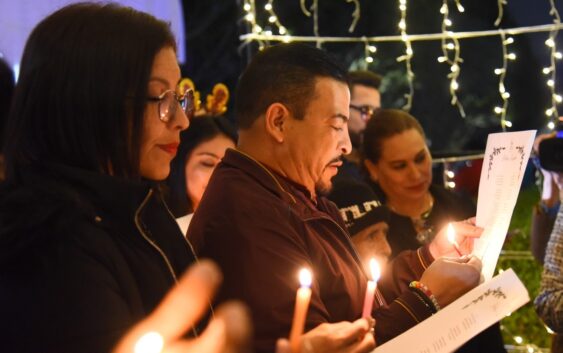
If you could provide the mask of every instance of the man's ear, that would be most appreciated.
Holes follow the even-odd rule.
[[[290,113],[286,106],[280,103],[273,103],[267,108],[265,115],[265,125],[267,133],[271,136],[279,143],[283,142],[285,137],[285,133],[284,129],[287,127],[287,123]]]
[[[378,180],[378,168],[371,160],[365,159],[363,162],[369,174],[371,180],[375,182],[379,181]]]

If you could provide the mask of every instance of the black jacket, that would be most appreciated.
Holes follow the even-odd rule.
[[[131,325],[152,311],[181,274],[196,259],[191,247],[184,238],[163,201],[158,188],[148,182],[136,182],[68,167],[49,165],[31,169],[21,174],[16,185],[2,185],[0,192],[0,340],[3,352],[108,352]]]

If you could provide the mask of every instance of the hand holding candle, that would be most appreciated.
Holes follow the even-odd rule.
[[[462,254],[459,248],[459,246],[456,240],[456,236],[455,231],[451,223],[448,223],[447,232],[447,236],[448,240],[453,246],[456,251],[461,258]]]
[[[299,273],[300,288],[298,289],[296,297],[295,308],[291,330],[289,339],[290,343],[291,352],[296,353],[300,352],[301,339],[304,329],[306,315],[307,313],[311,295],[311,291],[310,287],[312,282],[312,276],[310,271],[306,269],[302,269]]]
[[[372,258],[369,264],[371,272],[372,280],[368,280],[364,304],[362,317],[367,318],[371,317],[371,313],[373,305],[374,300],[374,296],[380,275],[380,269],[379,265],[376,260]]]

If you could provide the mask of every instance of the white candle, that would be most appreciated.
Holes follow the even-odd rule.
[[[291,351],[294,353],[300,353],[301,338],[304,330],[305,321],[311,295],[311,291],[310,287],[312,282],[312,276],[310,271],[306,269],[302,269],[299,273],[300,288],[297,291],[293,320],[289,339]]]
[[[459,246],[456,240],[455,230],[454,229],[451,223],[448,223],[447,230],[447,236],[448,240],[453,246],[456,251],[461,258],[462,254],[459,248]]]
[[[381,271],[379,265],[376,260],[372,258],[370,261],[369,265],[372,277],[372,280],[367,281],[367,286],[364,304],[362,317],[365,318],[371,317],[371,313],[373,305],[374,299],[375,291],[377,287],[377,282],[379,279]]]

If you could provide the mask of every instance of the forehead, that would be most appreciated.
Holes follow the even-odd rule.
[[[166,86],[169,88],[175,87],[179,81],[181,73],[177,61],[175,51],[170,47],[164,47],[156,55],[152,65],[150,81],[152,83],[159,83]]]
[[[314,109],[318,111],[331,112],[334,114],[341,114],[348,115],[348,108],[350,100],[350,93],[347,84],[331,78],[320,77],[315,80],[315,90],[314,95],[308,106],[309,110]]]
[[[426,144],[421,134],[416,129],[412,128],[383,140],[382,145],[382,158],[388,160],[397,160],[411,158],[417,154],[422,150],[426,148]]]
[[[357,84],[352,87],[352,101],[356,103],[370,105],[376,108],[380,108],[380,93],[377,89],[359,84]]]

